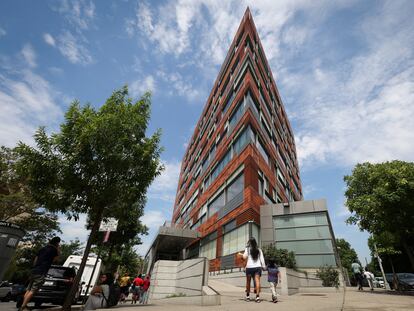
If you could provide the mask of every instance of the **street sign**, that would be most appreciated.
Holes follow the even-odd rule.
[[[114,218],[107,218],[102,220],[100,226],[99,231],[115,231],[117,230],[118,220]]]

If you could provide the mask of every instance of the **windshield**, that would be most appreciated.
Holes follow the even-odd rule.
[[[48,271],[47,275],[51,277],[58,278],[70,278],[75,276],[76,274],[74,270],[70,268],[50,268]]]

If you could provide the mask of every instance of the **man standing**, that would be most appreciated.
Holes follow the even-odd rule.
[[[358,290],[363,290],[362,283],[362,281],[363,277],[361,273],[362,269],[360,264],[357,262],[353,262],[355,263],[352,263],[351,267],[354,274],[354,276],[357,282],[358,288]]]
[[[34,260],[34,264],[32,269],[30,278],[29,283],[24,296],[22,305],[20,309],[22,311],[28,311],[30,310],[27,306],[33,296],[39,289],[43,284],[47,273],[50,267],[54,261],[56,261],[59,255],[59,245],[60,241],[61,241],[59,237],[53,237],[49,242],[49,244],[41,249],[40,250]]]

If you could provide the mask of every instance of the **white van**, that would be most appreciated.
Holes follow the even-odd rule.
[[[80,280],[80,284],[82,284],[82,287],[80,291],[80,298],[82,299],[85,295],[87,286],[90,281],[90,286],[88,292],[88,296],[91,291],[93,287],[96,283],[99,277],[101,270],[102,259],[98,260],[95,270],[94,274],[91,279],[92,272],[97,259],[96,257],[88,257],[85,267]],[[74,255],[70,255],[66,260],[63,266],[68,267],[75,267],[78,271],[82,260],[82,256]]]

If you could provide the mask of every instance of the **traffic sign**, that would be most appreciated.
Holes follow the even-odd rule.
[[[114,218],[107,218],[102,220],[100,226],[99,231],[117,231],[118,220]]]

